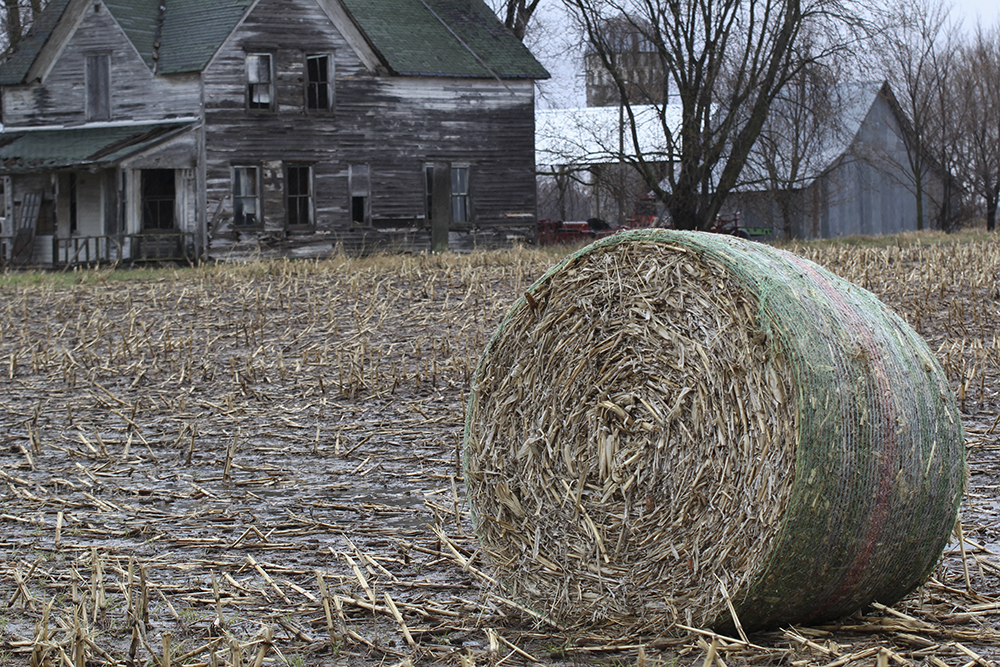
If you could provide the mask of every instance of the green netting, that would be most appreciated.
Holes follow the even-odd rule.
[[[507,593],[566,623],[589,623],[604,619],[661,630],[673,622],[729,628],[731,605],[746,630],[846,616],[874,600],[891,605],[918,586],[931,573],[952,531],[965,482],[964,440],[959,415],[947,380],[924,342],[908,325],[870,293],[793,254],[727,236],[662,230],[640,230],[606,238],[561,261],[518,299],[487,346],[474,377],[464,436],[466,487],[482,545]]]

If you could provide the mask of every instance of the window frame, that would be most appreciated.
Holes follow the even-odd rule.
[[[371,169],[368,163],[353,163],[348,165],[349,206],[348,211],[351,224],[363,227],[368,227],[372,225],[371,198]],[[361,204],[363,208],[362,220],[355,220],[354,214],[358,198],[363,200]]]
[[[315,214],[315,200],[314,165],[310,163],[299,163],[291,162],[284,164],[284,180],[285,218],[286,229],[293,230],[301,230],[312,229],[316,227]],[[290,188],[292,170],[297,170],[306,170],[306,184],[307,192],[303,194],[292,194]],[[305,200],[306,206],[307,222],[292,221],[293,202],[297,204],[299,200]],[[300,211],[296,204],[295,211]]]
[[[233,199],[233,228],[241,230],[245,229],[249,230],[263,228],[263,201],[261,189],[262,181],[262,167],[258,164],[232,164],[231,169],[231,191]],[[257,218],[252,224],[240,223],[240,218],[246,219],[245,207],[237,208],[237,200],[253,200],[255,204],[255,213]],[[256,191],[252,194],[242,194],[237,192],[237,185],[246,182],[252,182]],[[252,181],[245,179],[238,179],[238,173],[245,170],[254,170],[254,175]]]
[[[111,91],[112,69],[110,52],[85,53],[84,60],[85,114],[88,121],[110,121],[112,116]]]
[[[274,53],[262,51],[248,51],[245,55],[245,64],[244,68],[245,80],[245,104],[247,111],[257,113],[265,113],[274,111],[276,107],[275,99],[276,95]],[[252,68],[250,63],[262,58],[267,58],[267,81],[257,81],[251,80],[260,75],[260,66]],[[257,90],[254,86],[265,86],[268,98],[267,103],[255,102],[254,98]]]
[[[140,222],[142,232],[166,232],[178,230],[177,209],[177,175],[175,169],[141,169],[139,174],[140,196],[142,211]],[[159,192],[152,194],[162,184],[169,180],[170,188],[164,191],[168,193]],[[159,176],[164,177],[169,173],[169,179],[155,180],[152,172],[164,172]],[[164,220],[169,221],[168,225],[164,226]],[[169,201],[169,206],[162,205]],[[155,209],[150,206],[155,203]]]
[[[471,194],[471,165],[465,164],[453,164],[451,168],[450,181],[450,207],[452,223],[472,223]],[[464,173],[464,190],[456,191],[456,174]]]
[[[304,88],[303,92],[304,98],[304,108],[307,113],[331,113],[335,107],[335,93],[334,84],[335,62],[332,53],[305,53],[303,62],[304,70]],[[313,81],[311,77],[310,61],[323,59],[326,64],[325,81]],[[323,106],[318,105],[314,106],[310,104],[310,94],[314,87],[317,91],[317,99],[319,96],[318,91],[325,88],[326,92],[327,104]]]

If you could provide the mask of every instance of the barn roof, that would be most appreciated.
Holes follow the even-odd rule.
[[[393,73],[400,75],[423,75],[489,78],[547,78],[548,74],[523,44],[512,35],[481,0],[340,0],[371,45]],[[254,3],[250,0],[104,0],[105,4],[148,66],[162,75],[201,71]],[[73,0],[51,0],[17,50],[0,65],[0,85],[15,85],[23,82]]]
[[[836,111],[815,128],[800,130],[798,136],[782,124],[783,112],[793,103],[779,99],[772,105],[771,117],[776,124],[771,127],[769,150],[765,153],[759,142],[749,155],[741,177],[742,183],[736,190],[751,191],[770,188],[769,167],[776,169],[778,174],[790,174],[792,160],[797,161],[796,187],[807,187],[848,154],[864,122],[880,95],[888,96],[892,94],[885,82],[844,82],[830,91],[831,105]],[[811,124],[800,120],[800,125],[809,128]]]

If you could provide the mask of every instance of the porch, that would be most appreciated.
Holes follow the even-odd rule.
[[[22,129],[0,133],[0,171],[3,199],[0,239],[0,265],[8,267],[65,267],[89,264],[189,260],[200,255],[197,245],[204,246],[203,234],[199,238],[196,165],[196,125],[185,122],[53,129]]]
[[[175,231],[162,232],[89,236],[78,236],[63,238],[47,235],[34,236],[32,252],[19,255],[15,252],[15,236],[0,236],[0,267],[17,269],[26,268],[68,269],[77,266],[90,266],[113,263],[193,262],[197,256],[194,233]]]

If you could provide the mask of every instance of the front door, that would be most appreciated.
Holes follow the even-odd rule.
[[[141,234],[137,246],[133,251],[133,259],[171,259],[180,256],[181,238],[177,231],[175,171],[171,169],[142,169],[141,174]]]
[[[175,202],[176,198],[175,173],[174,169],[144,169],[141,173],[142,213],[142,233],[170,232],[176,230]]]

